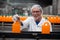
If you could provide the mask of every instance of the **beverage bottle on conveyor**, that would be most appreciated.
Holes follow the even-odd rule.
[[[21,28],[21,25],[20,22],[18,20],[20,20],[20,19],[17,14],[13,17],[14,19],[13,19],[15,22],[12,24],[12,33],[21,33],[21,29],[20,29]],[[15,18],[14,17],[15,17]]]
[[[42,26],[42,34],[50,34],[50,26],[48,22],[45,22]]]

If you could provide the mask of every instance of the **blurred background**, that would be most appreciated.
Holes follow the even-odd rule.
[[[16,11],[19,15],[24,16],[28,15],[29,17],[31,15],[30,10],[31,6],[35,4],[38,4],[42,6],[44,11],[44,15],[60,15],[59,10],[60,12],[60,7],[59,3],[60,5],[60,0],[0,0],[0,15],[6,15],[4,16],[10,15],[14,15],[14,14]],[[25,14],[25,12],[26,12],[26,13]],[[26,14],[27,13],[29,14]]]
[[[60,12],[60,7],[59,3],[60,5],[60,0],[0,0],[0,15],[7,15],[5,16],[10,15],[14,15],[14,14],[16,11],[19,15],[24,16],[27,14],[25,12],[27,11],[28,14],[26,15],[30,16],[31,15],[30,10],[31,6],[35,4],[38,4],[42,6],[44,11],[44,15],[60,15],[59,10]],[[25,13],[25,14],[24,15],[24,13]]]
[[[43,17],[44,17],[49,20],[47,17],[50,17],[48,16],[52,17],[52,19],[56,17],[56,18],[59,17],[57,22],[56,20],[58,19],[50,20],[50,22],[51,22],[53,27],[51,28],[53,28],[53,32],[60,32],[60,0],[0,0],[0,16],[8,16],[12,16],[17,13],[18,14],[23,17],[24,16],[31,16],[31,14],[30,9],[32,5],[37,4],[41,5],[43,9],[44,13],[43,11]],[[5,21],[6,19],[3,21],[1,21],[1,17],[0,18],[0,33],[2,29],[3,32],[7,31],[5,32],[10,32],[12,28],[12,21],[11,23],[12,18],[10,21]],[[8,38],[4,40],[36,40],[34,39],[19,39],[15,38],[17,39],[13,38]],[[1,37],[0,40],[3,40]],[[41,39],[39,40],[43,40],[45,39]],[[44,40],[48,40],[50,39],[46,39]],[[55,40],[57,39],[52,39]],[[50,40],[52,40],[51,38]],[[2,20],[3,20],[3,19],[2,18]],[[56,21],[54,21],[54,20],[55,20]],[[53,22],[52,23],[52,21],[53,21]]]

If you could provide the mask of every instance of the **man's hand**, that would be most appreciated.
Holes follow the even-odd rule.
[[[16,21],[20,21],[20,16],[19,18],[18,14],[15,14],[13,17],[13,21],[15,22]]]
[[[16,22],[16,21],[20,22],[21,25],[23,26],[23,25],[22,21],[21,21],[19,16],[17,15],[19,14],[17,14],[13,16],[13,21]]]

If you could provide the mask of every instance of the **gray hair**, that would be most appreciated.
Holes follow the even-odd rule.
[[[41,6],[36,4],[37,5],[33,5],[31,9],[31,11],[32,13],[32,9],[35,8],[39,8],[42,12],[43,15],[43,10]]]

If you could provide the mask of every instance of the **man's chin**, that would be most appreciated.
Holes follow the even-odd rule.
[[[35,20],[38,20],[40,18],[38,17],[34,17]]]

